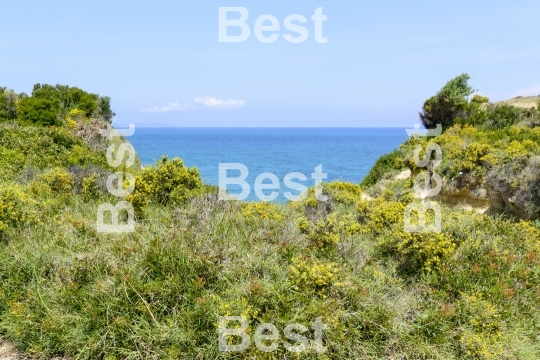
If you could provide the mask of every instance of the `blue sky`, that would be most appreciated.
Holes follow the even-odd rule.
[[[436,92],[448,79],[467,71],[473,78],[470,84],[493,100],[501,100],[512,96],[540,94],[540,4],[537,0],[476,2],[468,1],[310,1],[268,2],[241,0],[214,1],[90,1],[13,1],[0,3],[0,85],[29,93],[34,83],[66,84],[111,97],[116,116],[115,124],[134,123],[139,126],[271,126],[410,127],[419,120],[417,114],[424,100]],[[220,43],[218,37],[218,7],[245,7],[249,13],[250,39],[241,43]],[[259,42],[253,33],[255,20],[263,14],[271,14],[279,20],[281,28],[279,40],[269,44]],[[300,14],[307,18],[308,40],[299,44],[288,43],[282,36],[290,31],[283,28],[283,20],[290,14]],[[323,25],[323,34],[329,41],[324,44],[316,42],[311,17],[319,6],[329,18]]]

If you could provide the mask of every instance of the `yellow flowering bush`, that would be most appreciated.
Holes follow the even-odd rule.
[[[241,203],[241,213],[244,218],[249,219],[255,219],[257,218],[278,221],[282,219],[282,215],[278,211],[277,207],[273,204],[268,202],[250,202],[246,203]]]
[[[340,227],[344,225],[339,222],[336,214],[332,214],[323,220],[319,220],[314,226],[309,233],[307,237],[310,241],[315,247],[324,248],[329,248],[334,246],[340,241],[341,235]]]
[[[73,179],[70,173],[63,168],[55,168],[48,171],[43,174],[43,178],[44,182],[48,185],[51,190],[56,193],[69,193],[73,186]]]
[[[503,352],[504,346],[491,336],[468,330],[464,330],[460,339],[461,350],[465,358],[473,360],[483,360],[498,359]]]
[[[85,115],[85,111],[75,108],[74,108],[67,113],[65,119],[65,123],[68,128],[77,128],[79,122],[80,123],[88,123],[88,119]]]
[[[0,233],[5,230],[10,226],[16,227],[17,226],[22,225],[35,218],[35,213],[31,208],[33,204],[29,196],[22,191],[19,186],[9,186],[7,187],[0,187]]]
[[[540,254],[540,228],[536,227],[531,222],[522,220],[520,222],[512,224],[514,232],[514,236],[516,240],[513,244],[518,247],[530,253],[536,253]]]
[[[402,238],[397,247],[397,251],[403,256],[409,260],[423,267],[425,271],[430,272],[438,268],[441,264],[443,260],[451,256],[454,252],[456,248],[456,245],[449,236],[443,233],[403,233]]]
[[[405,205],[401,202],[395,201],[387,201],[382,197],[373,201],[368,210],[368,216],[369,220],[366,225],[365,231],[370,233],[379,234],[386,229],[398,224],[402,225],[404,222]]]
[[[212,294],[210,298],[217,306],[219,312],[218,315],[221,316],[240,316],[244,318],[249,322],[255,320],[259,314],[259,310],[249,303],[249,301],[247,298],[243,297],[237,300],[226,301],[221,298],[216,294]],[[237,341],[233,335],[228,335],[226,338],[228,344],[232,345]],[[225,325],[228,327],[237,328],[237,330],[241,326],[239,322],[235,322]],[[220,325],[217,321],[215,324],[217,329]]]
[[[299,229],[303,234],[307,234],[309,230],[309,222],[306,216],[304,215],[302,215],[296,219],[296,223]]]
[[[474,143],[469,146],[458,150],[448,155],[449,158],[452,162],[452,168],[455,173],[462,171],[472,171],[479,167],[491,166],[497,163],[497,159],[494,154],[494,150],[490,145],[481,143]]]
[[[130,202],[134,207],[135,211],[140,214],[145,210],[149,202],[154,201],[160,204],[169,204],[178,205],[183,203],[194,196],[202,193],[203,186],[202,181],[197,168],[189,168],[184,165],[183,161],[179,158],[168,159],[169,158],[165,157],[157,161],[155,166],[146,167],[139,175],[135,177],[135,188],[134,192],[126,197],[126,200]]]
[[[134,191],[130,194],[126,196],[125,200],[131,203],[134,209],[136,216],[140,217],[146,209],[150,200],[152,194],[152,190],[150,185],[145,179],[140,176],[135,176],[135,187]]]
[[[377,245],[378,249],[381,253],[396,257],[402,264],[407,266],[407,270],[414,271],[421,269],[427,272],[431,272],[438,269],[445,259],[447,259],[455,252],[457,245],[456,241],[448,234],[442,233],[405,232],[402,228],[395,228],[382,234],[378,239]],[[427,219],[428,223],[431,220]]]
[[[346,182],[334,181],[335,182],[328,183],[324,185],[324,191],[331,195],[333,200],[337,203],[340,203],[346,205],[352,205],[362,200],[361,199],[362,191],[360,186],[356,184]]]
[[[242,297],[241,299],[233,301],[224,301],[214,294],[213,299],[218,302],[219,316],[241,316],[249,320],[253,320],[259,315],[259,310],[250,304],[247,298]]]
[[[84,199],[89,200],[94,198],[98,196],[99,190],[96,182],[97,180],[99,175],[95,173],[87,177],[83,178],[81,185],[81,195],[82,195]]]
[[[461,307],[463,312],[469,317],[469,325],[478,332],[495,335],[499,333],[502,325],[499,312],[491,303],[486,300],[484,300],[482,294],[474,295],[469,295],[462,293]]]
[[[469,295],[462,293],[462,298],[460,302],[461,311],[468,320],[467,328],[463,330],[460,342],[463,353],[470,359],[496,359],[501,355],[504,349],[503,345],[499,340],[501,335],[500,333],[502,325],[501,317],[497,309],[489,302],[483,299],[481,295]]]
[[[539,153],[539,145],[531,140],[527,139],[528,140],[518,141],[514,140],[507,144],[504,148],[507,160],[511,160],[517,157],[524,157],[535,153]]]
[[[290,266],[290,282],[295,290],[301,291],[305,291],[309,293],[315,293],[323,297],[327,296],[332,288],[343,286],[338,280],[342,271],[337,264],[333,262],[325,262],[315,259],[299,256],[292,259],[292,263]]]

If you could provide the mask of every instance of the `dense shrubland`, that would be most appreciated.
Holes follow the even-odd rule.
[[[136,232],[115,235],[95,232],[97,205],[117,201],[105,190],[104,181],[110,172],[102,149],[108,144],[93,135],[97,127],[108,124],[108,119],[97,113],[99,98],[91,105],[79,105],[56,115],[60,125],[29,126],[15,116],[0,127],[0,334],[28,353],[44,358],[60,355],[81,359],[130,359],[293,358],[281,344],[273,354],[261,353],[253,344],[243,353],[227,354],[219,351],[217,337],[218,315],[247,317],[251,337],[259,323],[270,322],[282,329],[293,321],[309,327],[318,316],[329,326],[324,332],[325,355],[316,354],[311,347],[297,358],[362,359],[536,359],[540,357],[540,222],[527,221],[538,207],[538,161],[540,133],[536,124],[537,109],[508,120],[514,110],[498,110],[478,95],[460,106],[478,108],[467,116],[460,110],[441,136],[429,139],[411,138],[393,153],[382,157],[361,185],[339,182],[325,184],[323,190],[329,201],[318,201],[312,188],[304,200],[285,204],[220,201],[214,188],[204,185],[196,169],[188,169],[181,160],[164,158],[143,170],[136,164],[128,169],[135,177],[135,191],[125,198],[137,209]],[[437,170],[446,180],[445,188],[477,188],[490,184],[494,190],[510,196],[525,216],[489,216],[442,206],[442,233],[404,233],[404,207],[419,200],[412,195],[410,179],[391,180],[405,169],[419,173],[410,158],[415,145],[427,146],[431,141],[443,147],[443,161]],[[473,125],[467,119],[481,119],[485,111],[485,120]],[[45,93],[66,93],[46,87]],[[4,92],[6,103],[16,101]],[[374,199],[364,196],[368,190]]]
[[[13,90],[9,90],[4,87],[0,87],[0,122],[11,121],[16,121],[21,124],[30,125],[37,125],[52,126],[65,124],[69,112],[75,109],[80,110],[83,115],[87,117],[102,118],[109,123],[114,115],[111,109],[110,104],[110,98],[97,95],[86,92],[78,88],[59,85],[54,86],[50,85],[35,84],[31,96],[24,93],[17,94]]]

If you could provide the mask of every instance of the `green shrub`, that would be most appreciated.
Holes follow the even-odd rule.
[[[502,105],[496,106],[492,109],[490,111],[488,115],[489,120],[487,122],[488,127],[495,129],[499,129],[503,128],[508,127],[517,123],[520,119],[521,112],[518,108],[508,105],[504,104]]]
[[[58,110],[67,111],[76,108],[82,109],[86,117],[90,117],[97,110],[99,97],[97,94],[92,94],[75,87],[71,87],[63,85],[57,85],[55,86],[43,84],[35,84],[32,93],[33,98],[45,100],[52,102],[56,106]]]
[[[17,227],[27,223],[34,218],[33,203],[28,195],[22,191],[21,187],[15,186],[0,186],[0,234],[9,227]]]
[[[309,233],[307,237],[310,242],[314,246],[318,248],[332,248],[336,246],[339,241],[341,237],[341,230],[342,224],[340,224],[338,219],[336,215],[332,214],[324,220],[319,220],[313,227]]]
[[[95,173],[93,174],[88,176],[82,179],[80,192],[82,196],[85,200],[89,200],[94,199],[98,197],[100,193],[100,190],[97,184],[97,181],[99,177],[99,174]]]
[[[178,205],[183,204],[186,200],[203,192],[203,184],[197,168],[187,168],[179,157],[171,160],[164,156],[162,159],[157,161],[155,166],[146,167],[140,174],[135,177],[135,188],[134,192],[126,197],[127,201],[131,202],[137,212],[141,215],[148,203],[152,201],[161,204],[167,204]]]
[[[476,126],[483,125],[487,121],[489,117],[487,108],[486,103],[482,103],[471,101],[466,107],[465,113],[461,116],[456,118],[454,121],[456,124],[460,124],[462,126],[470,125],[471,126]]]
[[[73,185],[73,178],[67,170],[63,168],[55,168],[48,171],[43,174],[43,179],[44,181],[54,193],[64,194],[71,192]]]
[[[309,294],[316,294],[324,298],[328,296],[329,292],[343,285],[339,281],[339,279],[341,270],[337,264],[332,262],[322,262],[319,260],[301,256],[292,259],[292,263],[290,266],[290,282],[295,290],[307,292]]]
[[[326,193],[331,195],[332,200],[339,204],[348,205],[352,205],[357,203],[362,200],[362,190],[359,185],[346,182],[335,181],[333,182],[324,184],[324,189]]]
[[[18,108],[18,117],[21,123],[25,125],[50,126],[61,125],[61,122],[59,118],[59,106],[55,101],[47,99],[31,97],[26,97],[20,101]]]
[[[28,167],[34,167],[41,170],[53,167],[67,167],[71,165],[88,166],[92,165],[108,170],[105,154],[92,148],[67,128],[52,127],[22,126],[11,124],[0,124],[0,154],[6,154],[7,158],[0,156],[0,166],[4,161],[10,165],[2,168],[2,175],[14,177],[20,171]]]
[[[395,150],[392,152],[384,155],[379,158],[366,176],[360,184],[360,188],[366,189],[374,185],[386,175],[390,171],[393,169],[398,159],[401,158],[402,154],[400,150]]]
[[[477,94],[475,94],[471,100],[472,103],[480,104],[489,103],[489,99],[488,97]]]

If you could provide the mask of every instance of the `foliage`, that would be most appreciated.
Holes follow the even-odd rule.
[[[257,218],[262,219],[267,219],[271,220],[278,221],[282,219],[282,215],[278,212],[277,208],[273,204],[266,202],[250,202],[248,203],[242,203],[241,207],[242,207],[241,213],[245,218],[249,219],[253,219]]]
[[[25,97],[19,102],[18,109],[18,117],[20,122],[26,125],[49,126],[57,126],[61,124],[61,122],[58,116],[59,108],[58,104],[53,100],[45,98],[31,97]]]
[[[56,105],[58,111],[62,110],[63,112],[71,110],[75,108],[81,109],[86,117],[91,117],[98,108],[99,102],[99,95],[86,92],[76,87],[71,87],[63,85],[57,85],[55,86],[43,84],[35,84],[32,93],[32,97],[52,102]],[[109,106],[107,103],[105,106]]]
[[[8,91],[5,87],[0,87],[0,122],[11,121],[18,120],[19,123],[24,125],[45,126],[60,126],[65,123],[69,127],[74,127],[73,119],[74,115],[73,111],[86,118],[97,118],[101,119],[106,123],[110,123],[115,114],[111,111],[110,97],[102,97],[96,94],[89,93],[76,87],[71,87],[64,85],[58,85],[54,86],[50,85],[35,84],[31,96],[24,94],[18,94],[11,90]]]
[[[204,185],[196,169],[188,169],[181,160],[165,158],[139,172],[134,167],[135,191],[127,197],[138,211],[136,232],[119,234],[96,233],[96,207],[112,200],[102,186],[109,172],[103,153],[76,134],[86,122],[93,123],[82,106],[65,109],[61,121],[74,120],[78,128],[21,126],[12,123],[0,124],[0,334],[29,354],[44,358],[56,356],[84,359],[218,359],[289,358],[294,356],[280,345],[273,354],[262,353],[252,344],[244,353],[225,354],[219,350],[217,336],[218,316],[244,316],[248,320],[250,337],[260,323],[271,322],[281,330],[293,322],[309,327],[318,316],[329,326],[323,333],[327,354],[316,354],[311,346],[297,357],[340,359],[540,359],[540,345],[538,341],[540,270],[540,224],[525,219],[521,221],[448,207],[441,203],[442,223],[441,233],[405,233],[404,216],[406,205],[420,202],[412,195],[410,180],[392,180],[394,173],[410,165],[414,148],[436,142],[443,149],[443,160],[435,171],[445,177],[445,186],[490,186],[513,205],[534,211],[540,208],[538,176],[540,129],[520,122],[497,129],[484,122],[480,125],[454,124],[436,138],[411,138],[392,154],[379,160],[368,181],[388,184],[382,195],[363,201],[361,186],[337,181],[323,186],[328,202],[316,200],[313,187],[304,201],[284,203],[220,201],[214,189]],[[61,89],[41,87],[35,91],[44,99],[68,93]]]
[[[161,204],[168,204],[177,205],[182,204],[191,197],[202,193],[203,189],[203,185],[197,168],[187,168],[179,157],[171,160],[166,157],[164,157],[157,161],[155,166],[146,167],[140,174],[135,177],[135,188],[134,192],[126,197],[126,200],[132,203],[139,214],[143,212],[149,202],[155,202]]]
[[[396,161],[402,157],[401,151],[399,149],[384,155],[379,158],[366,176],[359,185],[365,189],[373,185],[383,178],[385,174],[386,174],[395,167]]]
[[[8,90],[4,87],[0,87],[0,122],[12,121],[17,119],[17,108],[19,100],[19,96],[12,90]]]
[[[43,174],[43,180],[50,188],[54,193],[63,194],[68,193],[72,190],[73,184],[73,180],[70,174],[65,169],[61,168],[55,168],[48,171]]]
[[[456,118],[464,113],[467,103],[467,97],[473,93],[473,89],[469,86],[468,82],[471,77],[467,74],[462,74],[451,80],[434,96],[425,101],[420,117],[425,127],[429,129],[435,128],[438,123],[444,127],[451,126]]]
[[[0,124],[0,169],[1,167],[0,178],[15,178],[17,174],[26,168],[33,167],[41,170],[51,167],[67,167],[73,165],[88,166],[93,165],[107,169],[107,161],[104,153],[93,149],[69,130],[64,128],[54,128]]]
[[[356,204],[362,201],[362,191],[360,185],[345,182],[335,181],[324,185],[324,189],[327,194],[331,195],[333,201],[340,204],[349,205]]]
[[[471,100],[472,103],[480,104],[489,103],[489,98],[485,96],[483,96],[479,94],[475,94]]]
[[[293,258],[290,267],[290,281],[295,290],[301,290],[314,293],[325,298],[332,287],[339,287],[341,284],[337,281],[340,274],[340,270],[336,263],[324,263],[315,259],[300,257]]]
[[[512,106],[504,104],[494,107],[492,111],[490,111],[489,115],[489,119],[487,123],[490,128],[497,129],[501,129],[513,125],[519,121],[520,117],[520,110]]]
[[[29,196],[18,186],[0,186],[0,235],[9,227],[19,227],[34,219],[34,213],[32,209],[33,204]]]

